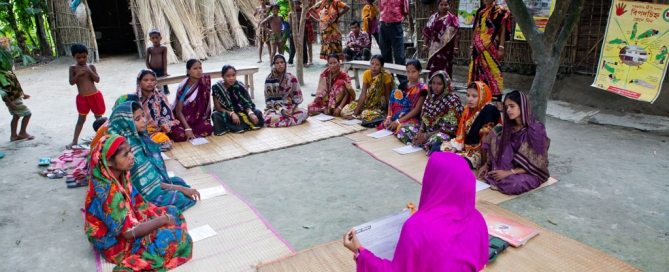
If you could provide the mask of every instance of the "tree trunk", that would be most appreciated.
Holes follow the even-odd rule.
[[[541,61],[537,62],[536,73],[529,93],[529,97],[533,112],[536,119],[545,123],[545,119],[547,107],[547,103],[553,88],[560,65],[560,56],[555,57],[554,55],[547,54],[543,54],[543,57]]]
[[[303,7],[301,13],[299,25],[295,26],[291,25],[293,32],[293,41],[295,45],[296,55],[296,75],[301,86],[304,86],[304,66],[303,61],[306,56],[303,55],[304,47],[304,38],[305,28],[307,16],[308,7]]]
[[[44,14],[38,14],[36,17],[35,22],[37,25],[37,38],[39,41],[39,46],[42,57],[49,57],[53,56],[53,50],[52,52],[51,47],[49,44],[49,39],[47,38],[46,29],[46,25],[44,21]],[[47,9],[43,9],[44,12]],[[40,7],[43,8],[45,7]]]

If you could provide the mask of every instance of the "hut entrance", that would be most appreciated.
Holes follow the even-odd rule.
[[[104,1],[88,1],[90,6],[92,22],[95,30],[100,55],[114,55],[136,53],[137,47],[134,40],[135,38],[133,30],[130,23],[132,19],[130,10],[128,0],[108,0]]]

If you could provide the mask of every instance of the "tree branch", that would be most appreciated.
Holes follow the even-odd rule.
[[[544,41],[548,44],[553,44],[567,15],[569,7],[572,2],[571,0],[553,0],[558,2],[556,2],[554,10],[549,17],[544,33]]]
[[[507,0],[507,5],[515,19],[516,23],[520,26],[521,30],[527,41],[531,46],[533,48],[539,48],[543,45],[539,39],[539,34],[537,30],[535,22],[532,16],[522,0]]]
[[[554,50],[558,55],[561,53],[565,45],[569,39],[574,28],[575,28],[579,21],[582,9],[584,4],[584,0],[572,0],[568,12],[568,14],[562,27],[560,30],[559,34],[556,38],[554,45],[555,45]]]

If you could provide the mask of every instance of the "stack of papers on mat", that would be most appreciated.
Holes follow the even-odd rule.
[[[211,187],[199,190],[201,200],[203,200],[220,196],[226,195],[227,193],[224,187],[222,186],[213,186],[215,187]]]
[[[420,151],[422,151],[424,150],[420,147],[415,146],[411,145],[406,145],[406,146],[393,149],[395,152],[401,155],[404,155]]]
[[[209,143],[209,141],[205,138],[196,138],[191,140],[190,139],[190,143],[196,146],[201,145],[203,145]]]
[[[191,237],[192,241],[195,242],[211,237],[215,236],[217,234],[210,225],[206,225],[191,229],[188,232]]]
[[[373,133],[367,134],[367,136],[372,137],[377,139],[389,136],[393,134],[393,132],[389,130],[385,129],[381,130],[380,130]]]
[[[530,239],[539,234],[538,230],[521,224],[506,218],[492,214],[488,214],[484,217],[487,224],[489,234],[499,238],[507,242],[514,247],[518,247],[524,245]]]
[[[358,119],[350,119],[352,120],[347,120],[342,122],[342,124],[349,126],[360,124],[362,123],[362,121]]]
[[[357,237],[361,244],[365,249],[369,250],[377,256],[381,258],[392,260],[403,224],[410,217],[410,210],[407,209],[400,213],[360,225],[355,227]]]
[[[476,192],[478,192],[486,189],[490,187],[490,185],[484,182],[477,179],[476,182]]]
[[[321,121],[326,122],[324,121],[329,121],[335,118],[332,116],[326,115],[322,113],[312,117],[311,118]]]

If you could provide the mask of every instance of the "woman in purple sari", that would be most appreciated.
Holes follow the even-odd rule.
[[[428,20],[423,32],[423,37],[425,44],[423,49],[428,51],[428,59],[427,68],[431,74],[436,71],[445,70],[449,76],[453,77],[453,59],[458,50],[458,32],[459,24],[457,16],[450,12],[450,6],[447,0],[440,0],[438,7],[438,12],[433,14]]]
[[[186,64],[188,77],[181,82],[177,90],[175,103],[173,103],[173,111],[174,115],[180,122],[173,126],[170,133],[170,138],[176,142],[181,142],[193,139],[197,137],[205,137],[211,135],[213,130],[211,119],[211,107],[210,103],[211,97],[211,80],[209,75],[203,75],[201,61],[194,59],[189,59]]]
[[[479,178],[489,183],[492,188],[505,194],[516,195],[529,191],[538,187],[549,179],[548,162],[548,151],[550,140],[547,136],[544,125],[532,116],[529,103],[526,95],[518,91],[513,91],[505,96],[504,103],[504,121],[501,135],[497,135],[492,129],[482,144],[482,153],[488,155],[478,174]]]
[[[358,272],[411,272],[434,271],[481,271],[488,261],[489,243],[487,225],[479,211],[475,207],[476,190],[475,178],[464,158],[452,153],[435,153],[429,159],[423,180],[418,210],[403,225],[394,255],[392,260],[381,259],[362,247],[356,237],[354,229],[343,236],[345,247],[354,252]]]

